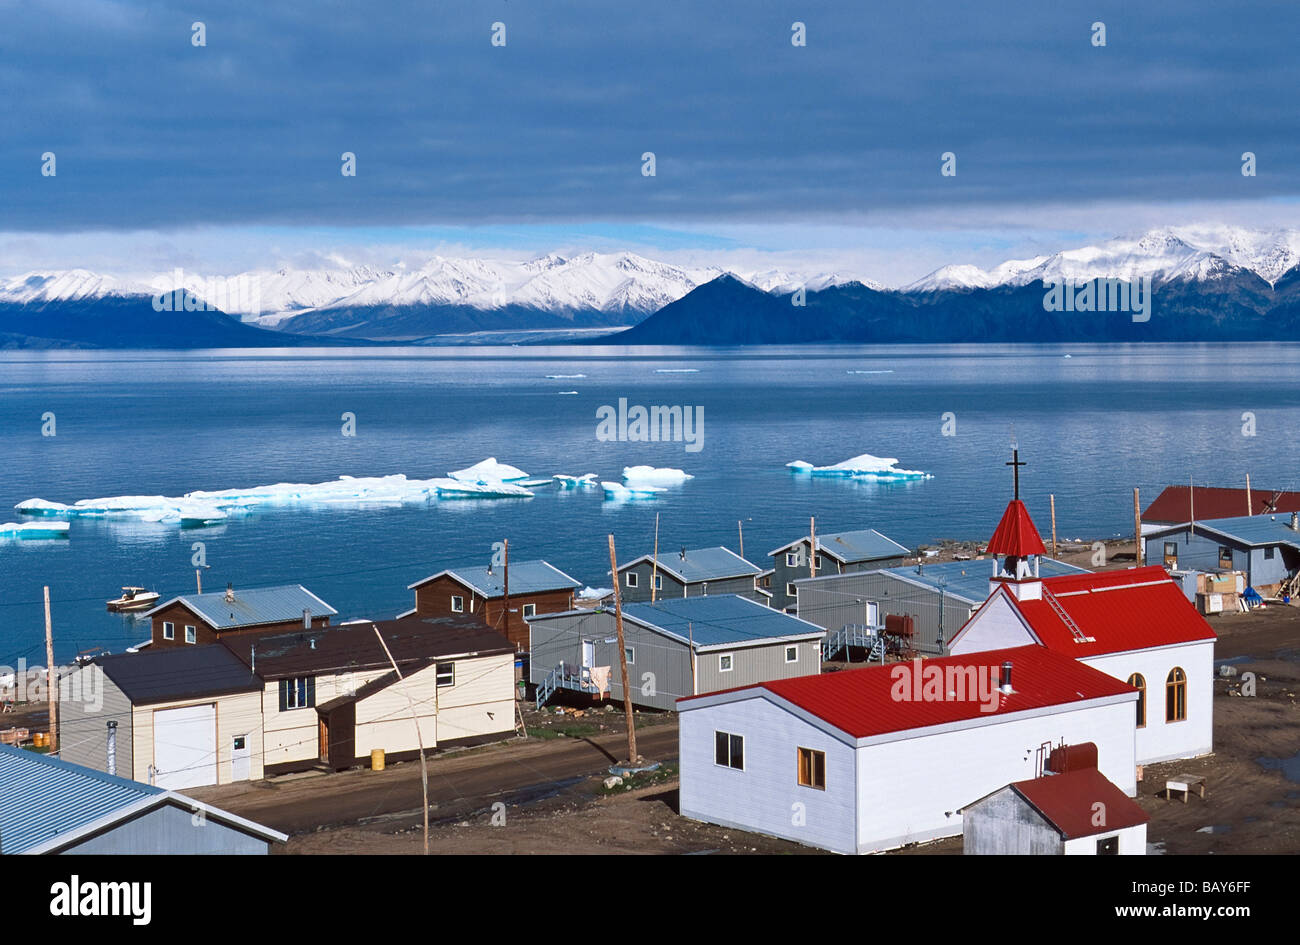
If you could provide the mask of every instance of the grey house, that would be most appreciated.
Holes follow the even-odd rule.
[[[0,845],[0,854],[267,854],[272,843],[284,843],[288,836],[180,794],[113,776],[59,759],[0,744]]]
[[[817,546],[814,559],[810,564],[811,542],[807,536],[769,552],[773,565],[770,581],[773,607],[784,610],[796,604],[795,582],[803,578],[858,572],[900,566],[911,553],[909,549],[873,529],[816,535]]]
[[[848,626],[881,627],[888,615],[912,615],[915,629],[914,649],[926,655],[947,655],[946,643],[989,596],[994,560],[951,561],[831,575],[794,581],[797,592],[796,611],[799,617],[832,633]],[[1085,571],[1080,568],[1046,557],[1040,561],[1040,575],[1044,578]]]
[[[630,603],[623,606],[624,633],[633,703],[650,708],[674,709],[677,698],[772,680],[820,673],[820,628],[739,595],[672,597],[655,603]],[[560,688],[592,693],[591,668],[610,667],[609,694],[616,701],[623,700],[614,608],[610,606],[599,610],[540,615],[531,621],[530,682],[539,687],[539,702],[544,701],[543,693]]]
[[[716,547],[661,553],[657,559],[652,555],[644,555],[619,567],[622,600],[626,602],[651,601],[653,587],[655,600],[695,596],[739,594],[767,605],[770,595],[758,585],[765,571],[725,547]]]
[[[1169,570],[1214,572],[1235,570],[1245,572],[1247,583],[1265,596],[1271,596],[1300,566],[1300,514],[1257,515],[1181,524],[1150,531],[1144,536],[1146,561],[1153,564],[1162,563]]]

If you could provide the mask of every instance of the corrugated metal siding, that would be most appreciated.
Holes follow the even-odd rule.
[[[697,656],[697,671],[698,693],[701,694],[778,679],[820,674],[820,644],[817,640],[703,652]],[[733,670],[726,672],[721,671],[719,657],[725,653],[733,654]],[[786,646],[797,648],[799,658],[793,663],[784,662]]]
[[[969,855],[1063,855],[1064,843],[1059,833],[1030,805],[1009,787],[1003,789],[963,810],[963,853]]]
[[[107,772],[107,721],[118,722],[116,738],[116,774],[130,779],[133,772],[133,730],[131,706],[125,695],[98,667],[90,665],[77,668],[74,680],[61,680],[61,693],[73,694],[79,691],[85,696],[97,685],[102,696],[102,707],[97,710],[82,699],[62,699],[60,705],[59,738],[60,755],[64,760]]]
[[[196,819],[191,811],[168,804],[154,809],[137,818],[121,823],[109,831],[77,844],[62,852],[72,854],[183,855],[266,855],[269,851],[270,841],[232,828],[209,817]]]
[[[916,635],[913,645],[920,653],[946,655],[946,647],[938,641],[948,641],[969,618],[973,610],[970,603],[948,594],[943,595],[942,619],[944,627],[940,633],[940,594],[885,573],[873,572],[851,572],[816,582],[810,582],[799,586],[798,616],[830,631],[852,624],[864,624],[867,619],[867,601],[879,603],[879,620],[890,614],[911,614],[915,619]]]

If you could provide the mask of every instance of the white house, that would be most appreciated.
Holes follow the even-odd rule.
[[[948,643],[954,656],[1035,643],[1078,660],[1132,686],[1139,694],[1136,710],[1137,761],[1141,764],[1202,755],[1212,752],[1213,690],[1213,653],[1216,634],[1186,598],[1180,588],[1160,566],[1039,578],[1038,562],[1045,549],[1023,503],[1012,501],[987,548],[994,558],[990,597]]]
[[[865,853],[962,833],[962,807],[1009,784],[1039,776],[1054,745],[1095,742],[1099,770],[1129,795],[1136,792],[1133,688],[1044,646],[1032,645],[768,682],[679,700],[680,810],[685,817],[780,837],[836,852]]]

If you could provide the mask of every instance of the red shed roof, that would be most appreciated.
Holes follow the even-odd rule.
[[[857,739],[953,723],[992,718],[1007,714],[1137,692],[1132,687],[1084,664],[1036,644],[970,654],[902,663],[772,681],[725,692],[730,693],[766,691],[784,699]],[[956,673],[974,666],[986,693],[992,693],[997,706],[990,710],[980,698],[953,699],[946,683],[940,691],[948,696],[927,700],[910,685],[937,668],[947,677],[949,667]],[[999,670],[1004,660],[1012,662],[1012,693],[1002,694],[995,691]],[[681,709],[689,709],[692,702],[721,695],[717,692],[677,700]],[[906,685],[899,676],[906,673]]]
[[[986,548],[988,554],[1023,557],[1031,555],[1044,555],[1047,551],[1023,501],[1014,498],[1009,504]]]
[[[1249,508],[1246,489],[1211,487],[1191,487],[1185,486],[1167,486],[1146,509],[1141,516],[1144,522],[1156,524],[1179,524],[1193,520],[1203,521],[1244,516],[1251,514],[1288,513],[1300,510],[1300,492],[1293,492],[1251,488]]]
[[[1008,785],[1056,828],[1066,840],[1107,833],[1149,822],[1149,815],[1132,799],[1094,768],[1084,768],[1061,774],[1049,775]],[[1097,804],[1102,804],[1103,824],[1095,825]]]
[[[1043,600],[1022,600],[1007,596],[1044,646],[1076,658],[1216,639],[1214,632],[1160,565],[1125,570],[1060,576],[1043,579]]]

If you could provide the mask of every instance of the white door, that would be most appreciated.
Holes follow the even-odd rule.
[[[867,626],[878,626],[879,616],[879,606],[878,602],[871,601],[866,603],[866,622]]]
[[[595,642],[584,640],[582,643],[582,665],[584,669],[589,669],[594,665],[595,655]]]
[[[156,711],[153,716],[154,726],[154,751],[155,785],[170,789],[217,784],[216,717],[215,703]]]
[[[238,735],[233,737],[231,755],[232,774],[231,775],[232,781],[248,780],[250,772],[250,752],[247,735]]]

